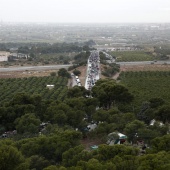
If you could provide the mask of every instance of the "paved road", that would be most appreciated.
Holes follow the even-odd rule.
[[[170,64],[170,61],[155,61],[157,62],[151,61],[141,61],[139,62],[116,62],[116,64],[123,65],[148,65],[153,64],[157,65],[164,64]]]
[[[95,84],[96,81],[99,80],[100,65],[99,61],[100,61],[99,55],[99,51],[93,51],[89,57],[87,64],[87,74],[85,84],[85,88],[89,90],[91,90],[91,89]]]
[[[17,71],[34,70],[39,70],[37,71],[44,70],[50,70],[54,69],[67,68],[72,65],[47,65],[45,66],[25,66],[27,67],[24,66],[14,67],[0,68],[0,72],[4,72]]]
[[[45,66],[26,66],[12,67],[0,68],[0,72],[4,72],[17,71],[34,70],[38,71],[43,70],[49,70],[54,69],[67,68],[72,65],[47,65]],[[170,64],[170,61],[156,61],[158,62],[150,61],[142,61],[140,62],[116,62],[117,64],[124,65],[145,65],[156,64],[154,65],[159,64],[159,65],[162,64]]]

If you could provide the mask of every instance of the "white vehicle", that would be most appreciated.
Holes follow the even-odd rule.
[[[75,80],[79,83],[81,81],[78,79]]]

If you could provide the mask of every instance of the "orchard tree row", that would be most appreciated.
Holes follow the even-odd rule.
[[[121,73],[118,79],[121,81],[119,82],[126,85],[126,86],[133,95],[134,95],[135,99],[131,105],[131,110],[135,109],[136,112],[139,112],[141,105],[141,103],[149,101],[152,98],[161,98],[166,101],[169,102],[170,102],[170,92],[169,88],[170,80],[170,71],[138,71],[132,72],[134,71],[129,71],[127,72],[121,72]]]
[[[13,98],[14,94],[22,92],[30,94],[39,94],[41,95],[43,99],[62,99],[65,95],[67,90],[67,86],[68,78],[64,77],[50,76],[46,76],[48,77],[35,77],[23,78],[1,79],[0,86],[0,95],[1,93],[0,99],[0,103],[3,103],[9,101]],[[48,85],[54,85],[54,88],[52,89],[48,89],[47,86]]]

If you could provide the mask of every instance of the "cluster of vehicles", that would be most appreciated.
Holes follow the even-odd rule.
[[[76,82],[78,86],[81,86],[81,83],[79,78],[77,77],[79,76],[75,76]]]
[[[71,73],[71,74],[73,81],[73,86],[77,85],[78,86],[82,86],[80,80],[78,76],[74,75],[74,73]]]
[[[17,130],[12,130],[14,131],[8,131],[3,133],[0,137],[1,138],[9,138],[17,134]]]
[[[97,51],[93,51],[90,56],[88,60],[88,62],[87,75],[85,88],[89,90],[91,90],[91,89],[95,84],[96,82],[99,78],[99,71],[100,63],[99,52]]]

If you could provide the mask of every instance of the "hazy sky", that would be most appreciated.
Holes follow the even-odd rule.
[[[109,23],[130,22],[170,22],[170,0],[0,0],[0,21],[25,22],[65,22],[69,22],[73,23],[77,22],[86,23],[100,23],[105,22]]]

